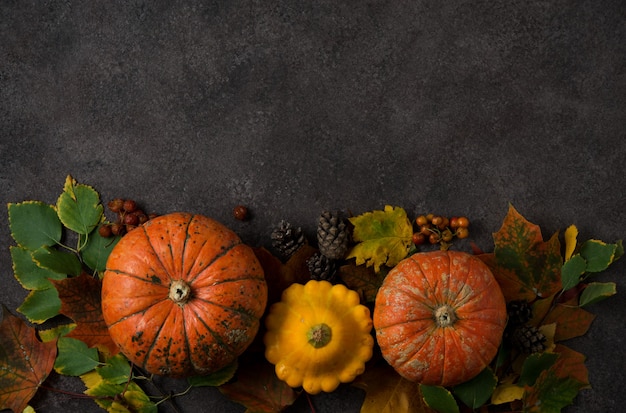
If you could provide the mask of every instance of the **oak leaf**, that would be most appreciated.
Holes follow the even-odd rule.
[[[61,313],[72,319],[76,324],[76,328],[66,335],[82,341],[90,347],[95,347],[109,355],[114,355],[120,350],[111,338],[107,327],[104,321],[101,308],[101,281],[83,272],[80,276],[52,281],[58,291],[61,302]]]
[[[19,318],[11,314],[6,307],[2,306],[2,322],[0,326],[0,410],[9,408],[16,412],[21,412],[27,407],[28,403],[52,370],[57,352],[56,340],[44,343],[37,339],[35,330],[27,325]]]
[[[377,273],[382,265],[394,266],[407,256],[412,244],[413,227],[407,216],[406,212],[403,208],[386,205],[382,211],[377,210],[360,215],[349,219],[354,226],[353,233],[353,238],[357,243],[348,254],[347,258],[356,258],[356,265],[366,264],[366,266],[373,266]]]

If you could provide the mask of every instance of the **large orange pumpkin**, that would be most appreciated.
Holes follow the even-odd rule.
[[[230,364],[251,344],[258,330],[267,299],[267,288],[263,271],[252,249],[244,244],[236,234],[221,224],[207,217],[183,213],[173,213],[155,218],[126,234],[113,249],[108,259],[102,285],[102,311],[112,339],[119,345],[121,352],[137,365],[154,374],[181,377],[210,373]]]
[[[467,253],[455,251],[435,251],[415,254],[398,263],[386,277],[376,297],[373,319],[377,340],[384,358],[406,379],[428,385],[452,386],[466,381],[477,375],[492,361],[498,350],[507,320],[506,303],[500,288],[488,267],[479,259]]]

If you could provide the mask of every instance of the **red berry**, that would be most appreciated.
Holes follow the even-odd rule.
[[[125,200],[123,204],[123,210],[126,212],[133,212],[137,209],[137,205],[135,201],[130,199],[126,200]]]
[[[442,224],[443,220],[443,217],[439,216],[434,216],[431,221],[432,225],[437,226],[437,227]]]
[[[113,235],[111,225],[107,224],[104,224],[100,226],[98,230],[100,236],[107,238],[111,237]]]
[[[127,225],[135,226],[139,224],[139,216],[133,213],[129,213],[124,216],[124,224]]]
[[[429,237],[429,242],[432,244],[436,244],[440,242],[441,240],[441,238],[439,234],[435,233],[431,233]]]
[[[115,223],[111,225],[111,230],[114,235],[123,235],[124,231],[125,231],[125,227],[123,224],[119,223]]]
[[[248,217],[248,210],[245,206],[241,205],[236,205],[233,210],[233,214],[236,219],[241,221],[245,221]]]
[[[456,217],[451,217],[450,220],[449,224],[450,228],[454,229],[458,228],[458,218]]]
[[[461,216],[462,217],[458,217],[457,220],[458,227],[463,228],[468,228],[470,224],[470,223],[467,217]]]
[[[469,236],[469,232],[468,228],[464,227],[459,227],[461,228],[458,228],[455,234],[459,239],[463,239],[468,237]]]
[[[412,242],[416,245],[421,245],[425,243],[427,239],[427,237],[423,234],[419,232],[415,232],[412,237]]]
[[[116,213],[120,212],[123,208],[124,204],[124,200],[120,199],[119,197],[108,202],[107,206],[112,212]]]
[[[445,242],[449,242],[452,240],[453,236],[452,231],[451,233],[450,229],[446,229],[442,232],[441,236],[441,239]]]
[[[416,218],[416,225],[419,227],[421,227],[428,224],[428,221],[425,215],[421,215]]]

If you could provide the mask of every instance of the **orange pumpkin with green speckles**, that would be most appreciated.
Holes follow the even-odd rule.
[[[492,361],[498,350],[507,320],[506,302],[500,288],[487,265],[475,256],[460,251],[435,251],[415,254],[403,260],[392,269],[386,277],[376,297],[373,318],[377,341],[386,360],[401,375],[407,379],[427,385],[451,386],[465,382],[478,374]]]
[[[155,218],[126,234],[113,249],[107,261],[102,288],[102,305],[103,315],[112,338],[129,360],[153,374],[181,377],[211,373],[231,364],[252,342],[258,330],[267,299],[267,287],[262,268],[251,248],[245,245],[235,233],[216,221],[203,216],[184,213],[173,213]]]

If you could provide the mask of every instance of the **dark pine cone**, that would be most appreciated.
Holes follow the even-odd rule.
[[[318,252],[313,255],[306,261],[310,274],[311,279],[318,280],[324,280],[331,281],[334,279],[337,269],[336,262],[324,255]]]
[[[288,259],[290,257],[301,247],[305,244],[306,240],[303,232],[300,227],[294,227],[289,223],[284,220],[281,220],[277,227],[271,232],[272,245],[276,250],[284,259]]]
[[[338,213],[332,213],[328,211],[324,211],[320,216],[317,231],[317,238],[319,251],[327,257],[334,260],[343,259],[348,252],[349,242],[349,231],[345,222]]]
[[[532,319],[532,309],[528,302],[521,300],[516,301],[512,301],[507,304],[507,309],[509,320],[508,324],[513,327],[523,325]]]
[[[512,344],[521,351],[528,354],[542,352],[545,348],[545,344],[546,338],[536,326],[524,325],[515,329],[512,334],[511,337]]]

